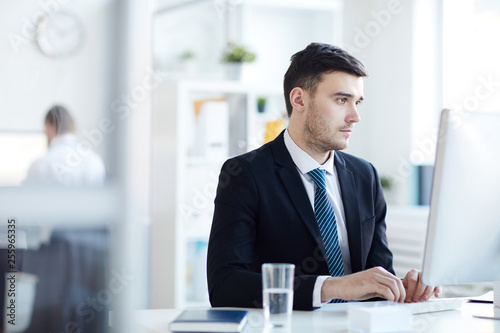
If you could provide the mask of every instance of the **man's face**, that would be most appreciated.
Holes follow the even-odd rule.
[[[305,111],[304,137],[307,144],[313,149],[318,152],[325,152],[333,150],[341,150],[347,148],[349,139],[353,130],[354,124],[360,121],[360,117],[356,109],[363,99],[363,78],[342,72],[332,72],[334,73],[323,74],[322,80],[318,85],[314,96],[308,94],[308,100]]]

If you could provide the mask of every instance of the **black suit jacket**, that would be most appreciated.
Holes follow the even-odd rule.
[[[261,307],[262,297],[261,265],[268,262],[295,263],[294,300],[294,309],[312,309],[312,294],[317,275],[329,275],[323,241],[308,197],[297,169],[284,143],[283,132],[275,140],[256,150],[226,161],[221,170],[215,203],[215,209],[208,247],[207,274],[211,306],[252,307]],[[352,268],[354,273],[379,265],[392,272],[392,255],[387,245],[385,217],[386,205],[376,170],[370,163],[340,151],[335,151],[335,165],[338,175],[345,214]]]

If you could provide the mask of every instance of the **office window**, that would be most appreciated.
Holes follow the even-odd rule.
[[[500,2],[492,0],[462,0],[458,1],[444,0],[443,29],[443,103],[445,107],[472,110],[500,110],[499,104],[500,100],[500,45],[495,41],[500,30]]]
[[[489,0],[444,0],[441,5],[436,1],[420,0],[415,2],[414,55],[414,107],[412,121],[412,150],[409,158],[413,165],[432,164],[434,160],[440,110],[444,108],[471,110],[498,111],[500,102],[500,46],[494,42],[500,27],[500,2]]]

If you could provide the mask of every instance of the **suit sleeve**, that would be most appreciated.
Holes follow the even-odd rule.
[[[366,269],[378,266],[381,266],[390,272],[394,274],[393,263],[393,255],[389,248],[386,233],[386,224],[385,220],[387,209],[386,203],[379,178],[376,169],[372,166],[374,177],[373,191],[375,218],[375,225],[371,247],[368,255]]]
[[[213,221],[208,245],[207,266],[207,275],[210,301],[213,307],[262,307],[262,277],[260,271],[255,262],[255,245],[258,221],[259,201],[258,188],[252,175],[243,162],[236,159],[230,159],[223,165],[219,179]],[[294,308],[312,310],[312,295],[316,276],[306,275],[295,278]]]

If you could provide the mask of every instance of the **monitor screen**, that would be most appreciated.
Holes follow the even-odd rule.
[[[47,150],[47,136],[42,132],[0,132],[0,186],[17,186],[21,185],[26,176],[31,163],[45,154]]]
[[[500,113],[471,111],[457,111],[443,110],[441,118],[432,188],[429,220],[423,266],[422,279],[426,285],[449,285],[500,280]]]

